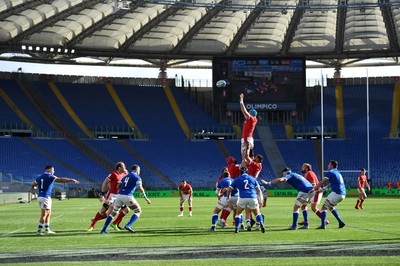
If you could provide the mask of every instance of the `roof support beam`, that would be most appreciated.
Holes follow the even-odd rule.
[[[260,15],[263,9],[259,8],[255,8],[247,18],[245,22],[243,23],[233,39],[229,46],[227,50],[227,54],[228,56],[233,55],[237,47],[245,34],[251,27],[251,26],[257,19]],[[259,1],[258,7],[266,6],[265,5],[265,1],[261,1],[260,3]]]
[[[390,46],[393,52],[399,52],[400,50],[399,41],[397,37],[396,30],[396,25],[394,21],[393,14],[391,7],[388,5],[380,5],[382,14],[388,36]]]
[[[112,13],[103,19],[94,24],[90,27],[83,31],[78,35],[67,43],[67,47],[71,48],[77,44],[83,41],[83,40],[102,28],[106,25],[110,24],[115,20],[122,17],[124,15],[130,11],[126,10],[122,10],[122,9],[114,13]]]
[[[335,48],[336,54],[341,54],[343,51],[343,46],[345,27],[346,23],[347,7],[344,5],[338,5],[336,21],[336,35]]]
[[[285,56],[287,55],[298,25],[305,11],[304,9],[297,8],[295,10],[288,27],[285,37],[283,41],[281,50],[281,54]]]
[[[177,7],[171,6],[173,7],[169,7],[163,12],[154,18],[145,25],[142,27],[132,36],[124,43],[121,46],[118,53],[123,53],[127,52],[132,45],[138,40],[142,38],[146,33],[151,31],[151,30],[162,22],[167,20],[169,16],[171,16],[175,14],[181,7]]]
[[[185,46],[205,25],[214,17],[221,11],[221,9],[214,7],[213,8],[209,8],[204,16],[192,27],[189,30],[172,50],[172,54],[178,54],[183,50]],[[218,4],[222,4],[224,0],[223,0]]]

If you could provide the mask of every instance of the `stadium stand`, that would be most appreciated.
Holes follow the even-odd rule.
[[[33,181],[35,176],[42,173],[44,170],[45,165],[53,164],[58,174],[65,176],[76,176],[74,173],[59,163],[47,157],[42,153],[34,149],[19,137],[0,137],[1,149],[0,148],[1,165],[0,167],[2,172],[11,174],[15,179],[21,182],[27,182],[28,185]],[[43,141],[49,141],[49,145],[52,141],[47,139]],[[52,147],[57,149],[57,146]]]
[[[270,125],[270,128],[273,135],[274,139],[287,139],[287,137],[284,125],[281,125],[277,124],[275,125]]]
[[[48,132],[55,131],[46,121],[40,114],[29,99],[23,92],[20,86],[13,80],[0,80],[0,86],[6,94],[13,102],[16,106],[33,124],[36,128],[43,132]],[[8,104],[2,104],[2,108],[1,112],[2,116],[2,122],[18,124],[25,123],[17,115],[8,108]],[[3,109],[3,108],[8,109],[8,111]],[[12,113],[11,115],[10,110]]]
[[[366,85],[347,85],[343,87],[343,101],[345,128],[345,139],[327,139],[324,141],[325,161],[326,166],[330,159],[339,160],[339,166],[347,186],[352,187],[356,187],[359,170],[364,167],[368,168],[367,153],[367,100]],[[396,152],[400,147],[400,143],[398,139],[391,140],[387,139],[389,135],[391,119],[393,92],[394,84],[378,85],[373,84],[369,86],[370,110],[369,115],[370,119],[369,123],[370,133],[370,171],[368,174],[375,186],[384,187],[389,179],[395,180],[394,173],[400,169],[396,161]],[[305,123],[309,126],[320,124],[320,104],[317,104],[311,112]],[[333,99],[335,95],[334,89],[325,90],[324,99]],[[324,107],[332,111],[335,106],[329,106],[327,102]]]
[[[36,92],[40,100],[46,103],[56,118],[78,136],[85,145],[111,162],[124,161],[128,168],[135,163],[141,165],[144,184],[149,189],[173,189],[185,178],[197,189],[213,188],[222,168],[225,164],[225,157],[229,154],[241,161],[240,148],[240,140],[187,140],[184,130],[180,125],[163,88],[159,86],[144,86],[112,84],[115,91],[137,127],[149,137],[141,140],[108,138],[104,139],[88,138],[62,105],[49,84],[43,81],[32,81],[24,84]],[[2,160],[0,164],[0,171],[30,182],[34,176],[41,173],[43,166],[50,163],[54,164],[60,176],[79,176],[83,180],[101,182],[112,169],[105,169],[79,150],[65,138],[0,137]],[[331,158],[338,161],[347,186],[355,187],[359,168],[367,167],[366,104],[365,85],[343,85],[343,100],[345,131],[345,139],[324,139],[324,166]],[[384,187],[388,180],[395,180],[394,173],[400,171],[395,159],[400,148],[399,139],[388,139],[390,128],[393,85],[370,85],[370,176],[374,185]],[[97,84],[80,84],[55,82],[55,86],[87,128],[127,126],[127,123],[103,83]],[[284,125],[271,125],[271,131],[287,165],[298,173],[303,162],[310,162],[319,177],[321,171],[312,139],[295,140],[287,138]],[[172,87],[171,91],[188,127],[226,127],[213,119],[199,107],[179,88]],[[21,112],[25,114],[44,131],[54,131],[47,122],[17,82],[13,80],[1,80],[0,85],[11,99],[20,106]],[[335,87],[329,86],[324,91],[324,120],[327,126],[337,129]],[[268,156],[265,152],[256,132],[255,154],[261,153],[265,158],[260,178],[270,180],[276,177],[268,161]],[[321,106],[318,100],[299,128],[320,126]],[[22,123],[21,119],[2,101],[0,108],[3,123]]]
[[[319,166],[317,162],[313,145],[312,140],[307,140],[290,140],[284,141],[276,140],[277,144],[282,154],[285,159],[287,166],[297,173],[301,173],[301,167],[303,163],[310,163],[312,166],[314,171],[317,175],[319,179],[321,178],[319,174]]]
[[[114,85],[114,89],[118,94],[125,107],[140,130],[146,134],[147,134],[150,139],[162,139],[171,138],[184,140],[185,135],[178,123],[162,88],[161,86],[138,86]],[[160,123],[168,126],[164,127],[160,126]]]
[[[66,83],[56,83],[57,87],[68,102],[72,109],[82,121],[87,128],[92,131],[119,131],[116,129],[121,129],[129,127],[123,118],[116,105],[107,90],[104,84],[73,84],[73,85]]]
[[[85,134],[73,120],[54,93],[47,82],[39,81],[33,81],[29,83],[30,89],[35,92],[35,94],[38,98],[41,103],[46,104],[50,113],[49,115],[53,115],[55,117],[60,121],[62,121],[63,126],[66,127],[69,131],[74,132],[77,136],[81,137],[85,137]]]

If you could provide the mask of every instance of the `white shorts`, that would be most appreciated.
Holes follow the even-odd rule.
[[[132,196],[124,195],[120,195],[119,193],[116,198],[114,204],[115,207],[120,208],[124,205],[130,207],[134,205],[139,205],[136,199]]]
[[[229,205],[230,203],[233,207],[234,208],[238,207],[237,206],[238,201],[238,197],[230,197],[228,203]]]
[[[344,195],[336,194],[335,192],[331,192],[326,199],[324,205],[325,206],[333,207],[337,205],[342,201],[343,201],[346,196]]]
[[[222,196],[218,201],[217,206],[216,204],[216,208],[217,208],[221,210],[226,207],[228,206],[228,202],[226,198],[226,196]]]
[[[51,210],[52,205],[52,201],[51,197],[45,198],[47,197],[38,197],[37,200],[41,209],[46,210]]]
[[[191,194],[182,194],[182,202],[183,202],[189,199],[190,195]]]
[[[308,203],[315,194],[315,192],[311,193],[301,192],[302,191],[298,192],[298,194],[296,198],[296,201],[301,200],[302,200]]]
[[[252,210],[259,208],[258,198],[239,198],[237,202],[237,205],[243,209],[247,208],[247,207]]]
[[[112,194],[109,194],[105,200],[105,204],[106,203],[110,205],[113,203],[114,203],[115,200],[117,196],[117,194],[116,194],[110,193]]]
[[[249,136],[246,140],[246,142],[244,138],[241,139],[241,151],[244,151],[248,149],[253,149],[254,147],[254,139],[250,137]]]

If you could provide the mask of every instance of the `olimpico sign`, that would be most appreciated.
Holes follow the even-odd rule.
[[[247,109],[251,109],[252,108],[259,111],[284,111],[286,110],[291,111],[296,110],[296,103],[246,103],[245,105]],[[227,110],[234,111],[240,110],[240,106],[239,103],[227,103]]]
[[[278,104],[276,103],[256,103],[254,104],[246,104],[246,108],[248,109],[252,109],[252,108],[256,110],[277,110],[278,106]]]

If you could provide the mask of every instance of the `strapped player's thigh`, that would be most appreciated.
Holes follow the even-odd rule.
[[[302,192],[300,191],[297,196],[296,198],[295,205],[298,206],[306,205],[310,202],[311,198],[312,197],[313,197],[315,192],[310,194],[308,193]]]
[[[216,208],[219,208],[217,209],[221,210],[226,207],[228,206],[228,201],[226,200],[226,196],[224,196],[220,198],[217,203]]]
[[[333,208],[341,202],[345,197],[345,195],[341,195],[334,192],[331,192],[326,199],[324,203],[324,207],[329,208]]]

